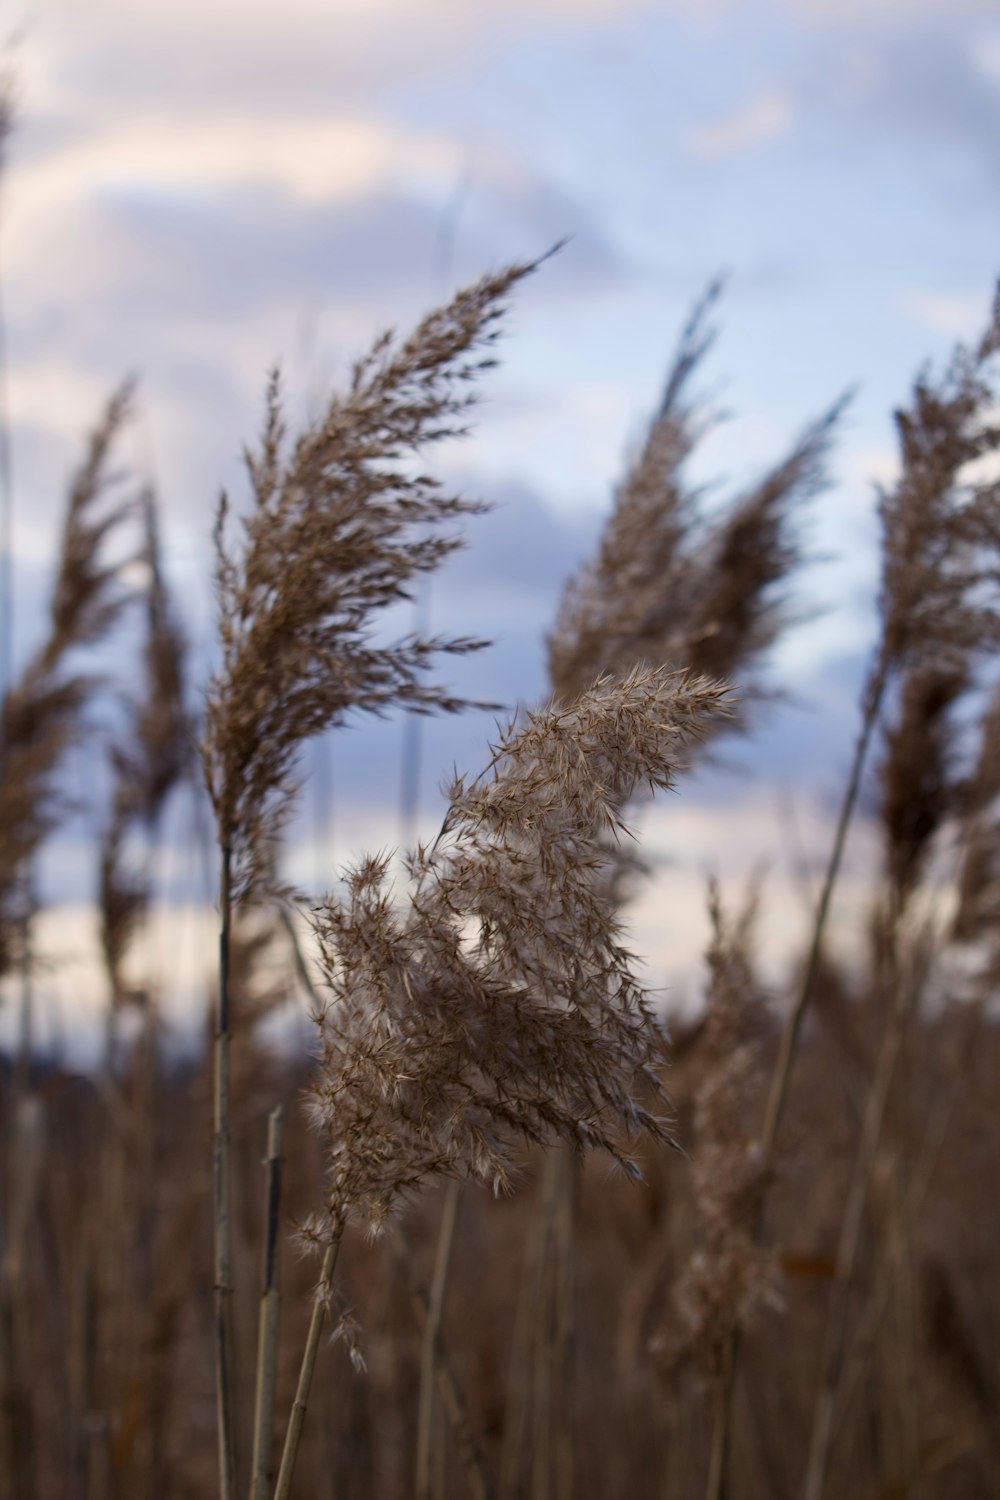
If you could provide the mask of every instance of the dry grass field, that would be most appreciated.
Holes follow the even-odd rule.
[[[447,657],[478,649],[478,638],[378,633],[382,614],[449,559],[481,507],[433,479],[433,447],[462,428],[491,364],[504,310],[526,277],[558,274],[558,258],[484,275],[402,337],[379,337],[309,425],[293,427],[276,373],[248,456],[249,503],[220,504],[216,529],[217,664],[208,683],[193,682],[184,629],[160,560],[156,496],[114,476],[133,395],[125,385],[109,400],[69,489],[46,638],[4,694],[0,743],[0,967],[21,1040],[0,1068],[0,1492],[6,1500],[195,1500],[305,1496],[432,1500],[776,1500],[979,1500],[1000,1494],[1000,1042],[994,998],[1000,963],[1000,720],[994,664],[1000,637],[1000,494],[995,477],[999,304],[979,341],[899,395],[899,479],[882,493],[879,611],[836,831],[814,894],[815,920],[788,994],[763,988],[755,948],[756,895],[741,907],[711,884],[702,1012],[668,1036],[628,944],[629,899],[645,878],[630,819],[655,791],[676,786],[711,746],[767,717],[767,657],[795,614],[801,511],[834,478],[841,398],[804,431],[765,477],[709,511],[684,466],[711,420],[691,384],[711,343],[718,288],[712,286],[684,329],[655,416],[620,481],[595,556],[568,581],[547,642],[551,699],[517,714],[452,784],[438,837],[409,852],[406,889],[391,887],[387,854],[364,850],[313,909],[282,877],[282,850],[306,744],[360,714],[461,712],[447,685]],[[91,669],[93,654],[137,600],[144,620],[145,682],[130,685],[129,733],[116,741],[99,867],[107,1016],[101,1068],[85,1077],[43,1060],[32,1046],[38,852],[70,813],[61,772],[96,696],[124,690]],[[157,972],[135,984],[128,953],[159,898],[151,872],[166,801],[183,782],[207,794],[218,849],[219,973],[197,1062],[171,1063],[163,1046]],[[879,825],[883,859],[850,954],[826,935],[846,840],[860,806]],[[291,993],[314,1016],[313,1054],[292,1059],[268,1047],[261,1027]]]

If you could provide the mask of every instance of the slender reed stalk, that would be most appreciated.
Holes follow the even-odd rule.
[[[531,1429],[531,1471],[533,1500],[548,1500],[552,1493],[553,1463],[553,1436],[557,1418],[554,1408],[557,1398],[556,1364],[557,1356],[557,1321],[553,1286],[557,1254],[557,1229],[564,1193],[559,1150],[551,1149],[546,1155],[542,1195],[541,1252],[535,1289],[537,1297],[530,1320],[532,1339],[532,1379],[530,1399]]]
[[[546,1156],[520,1278],[520,1288],[512,1333],[504,1424],[501,1469],[501,1494],[504,1500],[512,1500],[521,1493],[523,1456],[532,1413],[537,1410],[534,1386],[537,1370],[535,1355],[537,1332],[546,1310],[545,1281],[555,1179],[552,1164],[555,1153],[550,1151]]]
[[[879,600],[881,631],[865,684],[858,735],[814,919],[803,977],[784,1025],[759,1141],[762,1168],[771,1169],[803,1021],[815,987],[829,912],[872,741],[890,685],[900,671],[930,665],[963,669],[971,657],[995,647],[1000,637],[997,555],[1000,541],[995,522],[996,482],[969,477],[969,467],[1000,448],[1000,430],[989,416],[995,397],[993,362],[1000,351],[1000,291],[998,287],[984,335],[971,351],[959,345],[937,385],[924,372],[915,380],[910,407],[895,414],[901,453],[901,473],[893,487],[878,494],[882,535],[882,573]],[[741,1339],[734,1331],[728,1393],[713,1419],[724,1435],[728,1430]],[[724,1465],[710,1500],[725,1500],[726,1482]],[[767,1193],[761,1193],[756,1234],[763,1236]]]
[[[267,1150],[267,1184],[263,1281],[259,1314],[258,1351],[250,1500],[268,1500],[271,1490],[271,1473],[279,1314],[278,1255],[281,1194],[282,1109],[279,1105],[269,1116]]]
[[[449,1270],[460,1204],[460,1184],[453,1180],[447,1187],[439,1234],[427,1316],[424,1325],[421,1352],[420,1392],[418,1413],[415,1500],[432,1500],[432,1464],[435,1406],[434,1395],[439,1359],[442,1323]]]
[[[877,1277],[863,1324],[853,1342],[850,1368],[836,1398],[831,1441],[835,1439],[850,1405],[861,1388],[868,1369],[871,1344],[890,1303],[893,1283],[902,1247],[896,1242],[878,1266]],[[926,1129],[915,1170],[905,1185],[908,1218],[914,1219],[926,1199],[954,1115],[954,1099],[945,1095],[939,1099]]]
[[[861,722],[840,806],[832,844],[814,914],[806,962],[794,1001],[785,1018],[760,1137],[760,1149],[763,1163],[772,1163],[778,1129],[784,1112],[792,1068],[805,1015],[812,997],[821,962],[830,908],[860,791],[874,732],[879,720],[889,679],[889,661],[883,651],[872,670],[864,693]]]
[[[214,1054],[213,1196],[215,1304],[214,1319],[220,1488],[220,1500],[236,1500],[236,1458],[231,1196],[229,1160],[230,1152],[230,963],[232,911],[232,853],[230,847],[222,847],[220,867],[220,894],[219,975]]]
[[[319,1280],[315,1293],[309,1329],[300,1369],[298,1383],[290,1417],[274,1496],[274,1500],[288,1500],[291,1491],[322,1327],[326,1314],[332,1282],[340,1249],[342,1230],[338,1227],[331,1236],[326,1248]]]
[[[898,1064],[910,1001],[898,977],[894,987],[891,1015],[872,1082],[839,1235],[834,1276],[822,1352],[820,1385],[813,1414],[807,1470],[803,1490],[804,1500],[822,1500],[826,1482],[836,1403],[842,1375],[853,1276],[857,1258],[866,1196],[881,1137],[887,1103]]]
[[[727,1477],[732,1419],[732,1402],[734,1375],[733,1364],[738,1341],[734,1338],[727,1342],[722,1355],[722,1368],[713,1390],[712,1403],[712,1418],[706,1493],[707,1500],[721,1500],[727,1492]]]
[[[220,955],[214,1077],[215,1322],[221,1498],[233,1500],[235,1452],[230,1201],[230,943],[234,907],[276,890],[276,852],[282,828],[294,805],[296,762],[303,744],[357,712],[380,714],[399,704],[417,712],[456,711],[470,705],[423,678],[439,652],[464,655],[484,642],[410,635],[380,649],[369,643],[378,612],[406,598],[412,579],[432,571],[462,544],[460,537],[438,534],[438,527],[484,508],[459,496],[446,496],[428,474],[408,472],[402,460],[464,430],[457,421],[477,399],[469,386],[496,361],[476,354],[493,346],[508,293],[540,263],[534,261],[486,277],[428,316],[401,344],[386,332],[356,365],[347,394],[333,397],[324,413],[288,445],[278,372],[269,381],[261,449],[245,456],[254,502],[240,555],[231,556],[226,544],[227,497],[220,500],[215,529],[217,586],[222,663],[209,688],[202,754],[205,777],[216,818],[220,853]]]
[[[560,1153],[561,1182],[556,1217],[554,1241],[554,1318],[555,1368],[557,1396],[555,1429],[553,1443],[553,1500],[572,1500],[574,1485],[575,1449],[576,1301],[575,1268],[575,1230],[580,1171],[580,1163],[577,1156],[564,1149]]]
[[[436,1376],[443,1405],[450,1425],[455,1448],[463,1467],[472,1500],[495,1500],[496,1486],[471,1424],[466,1398],[450,1359],[443,1338],[439,1330],[436,1347]],[[414,1280],[411,1251],[401,1228],[393,1238],[395,1256],[409,1283],[412,1302],[419,1326],[425,1327],[430,1315],[431,1300],[427,1291]]]
[[[968,664],[958,659],[948,666],[921,665],[909,673],[902,686],[898,719],[886,733],[886,753],[881,766],[881,817],[886,847],[887,905],[882,940],[889,1004],[881,1052],[872,1081],[841,1227],[811,1436],[805,1500],[821,1500],[827,1472],[834,1411],[842,1375],[850,1295],[866,1195],[894,1086],[896,1090],[897,1138],[890,1183],[890,1237],[898,1247],[894,1284],[897,1318],[896,1358],[903,1441],[903,1468],[910,1490],[919,1482],[919,1413],[911,1349],[912,1291],[909,1276],[909,1242],[904,1232],[909,1215],[899,1200],[909,1195],[899,1179],[899,1156],[905,1145],[905,1061],[907,1037],[920,986],[915,976],[904,973],[901,950],[903,923],[919,885],[933,839],[957,801],[953,762],[954,724],[951,715],[969,685]],[[919,954],[926,970],[929,958]]]
[[[770,1163],[787,1096],[790,1075],[803,1020],[813,992],[829,910],[872,739],[891,679],[903,667],[931,660],[942,666],[996,644],[998,629],[995,565],[988,554],[999,546],[993,520],[994,486],[965,479],[966,466],[997,450],[1000,434],[986,419],[994,393],[986,372],[1000,345],[1000,295],[985,334],[972,354],[959,346],[940,384],[934,387],[924,375],[915,383],[911,408],[896,414],[902,457],[901,476],[893,489],[880,495],[883,548],[880,606],[882,630],[862,698],[861,723],[812,929],[808,959],[794,1003],[786,1019],[761,1134],[762,1156]]]
[[[716,281],[691,314],[668,374],[663,396],[641,447],[619,486],[597,555],[567,584],[548,644],[549,677],[555,692],[568,700],[598,671],[625,671],[641,660],[666,664],[734,682],[742,703],[736,715],[716,721],[711,732],[746,731],[743,705],[763,695],[760,667],[792,618],[781,590],[802,562],[803,550],[797,526],[801,506],[828,484],[826,460],[833,434],[851,396],[847,393],[806,429],[786,457],[711,520],[703,514],[702,492],[687,484],[683,468],[712,420],[689,394],[690,381],[716,336],[708,320],[722,287]],[[608,895],[618,903],[631,856],[620,851]],[[726,1401],[716,1404],[716,1413],[726,1412]]]

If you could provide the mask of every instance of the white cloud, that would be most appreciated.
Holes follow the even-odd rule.
[[[927,328],[946,334],[956,339],[968,339],[975,336],[983,325],[987,310],[981,293],[940,292],[920,287],[905,287],[898,293],[897,304],[902,312]]]
[[[47,155],[13,161],[10,207],[14,253],[28,226],[52,211],[110,192],[131,191],[152,194],[182,191],[189,196],[214,189],[264,181],[276,184],[305,204],[344,199],[416,178],[451,184],[461,164],[461,143],[439,134],[404,131],[360,114],[323,119],[211,113],[176,120],[164,115],[133,116],[83,138],[54,144]]]
[[[896,448],[885,445],[847,447],[838,461],[838,470],[844,481],[858,487],[866,496],[871,485],[890,485],[897,479],[899,474],[899,455]]]
[[[974,66],[995,83],[1000,84],[1000,30],[983,31],[973,39],[970,45],[969,54]]]
[[[716,159],[742,153],[786,134],[792,124],[794,112],[791,100],[786,92],[772,88],[757,95],[734,112],[707,122],[689,131],[685,140],[686,148],[692,156],[705,159]]]

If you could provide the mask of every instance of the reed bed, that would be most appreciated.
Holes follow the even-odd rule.
[[[1000,638],[997,380],[1000,316],[938,376],[923,372],[896,417],[901,476],[881,497],[880,623],[861,699],[854,753],[805,951],[785,993],[760,981],[755,928],[766,882],[738,915],[713,881],[702,1015],[669,1035],[627,940],[628,896],[644,875],[633,832],[645,805],[727,735],[750,735],[775,692],[769,653],[797,619],[806,508],[828,483],[845,396],[810,423],[774,467],[710,508],[687,463],[714,420],[692,385],[713,344],[720,287],[712,285],[684,329],[647,432],[626,465],[594,557],[568,582],[548,639],[549,700],[514,712],[472,769],[453,778],[438,836],[405,853],[405,888],[391,887],[389,853],[358,851],[327,898],[309,907],[283,876],[283,843],[308,742],[361,714],[469,709],[435,674],[479,638],[377,633],[386,611],[453,554],[482,506],[433,479],[428,453],[462,430],[490,365],[506,305],[528,275],[559,273],[545,257],[482,277],[403,336],[381,335],[311,424],[291,432],[279,372],[268,381],[260,440],[246,454],[248,505],[221,501],[215,528],[218,652],[199,715],[184,631],[160,555],[156,497],[114,476],[112,454],[134,398],[129,385],[112,397],[70,485],[46,640],[5,692],[0,720],[0,969],[21,1003],[20,1045],[0,1066],[0,1492],[17,1500],[314,1495],[535,1500],[611,1497],[988,1497],[1000,1492],[1000,1321],[996,1121],[1000,726],[993,665]],[[125,614],[142,621],[144,675],[110,755],[110,803],[95,858],[107,992],[107,1045],[94,1076],[74,1075],[32,1045],[37,853],[68,813],[61,765],[115,685],[92,663]],[[135,936],[155,906],[163,809],[180,787],[198,797],[199,771],[215,825],[219,881],[219,978],[199,1060],[168,1064],[157,1005],[163,974],[128,978]],[[884,849],[849,964],[826,936],[846,841],[863,799]],[[285,1002],[309,1007],[313,1052],[291,1058],[268,1047],[264,1022]]]

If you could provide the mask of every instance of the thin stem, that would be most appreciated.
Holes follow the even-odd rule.
[[[445,1297],[460,1200],[460,1185],[456,1180],[448,1184],[438,1241],[436,1258],[427,1315],[423,1331],[417,1445],[416,1480],[415,1488],[416,1500],[431,1500],[435,1374],[438,1362]]]
[[[266,1221],[263,1279],[259,1316],[258,1355],[250,1500],[268,1500],[271,1486],[274,1411],[278,1338],[279,1294],[277,1270],[281,1189],[282,1110],[280,1106],[270,1113],[268,1125]]]
[[[232,1268],[230,1134],[230,1005],[229,982],[232,910],[231,849],[224,845],[221,852],[219,970],[217,1021],[215,1039],[213,1181],[215,1256],[215,1342],[220,1500],[236,1500],[236,1451],[234,1393],[233,1281]]]
[[[821,1500],[825,1487],[837,1400],[842,1377],[851,1289],[857,1257],[865,1199],[881,1136],[886,1108],[901,1051],[910,1001],[897,974],[894,978],[892,1007],[868,1100],[839,1237],[833,1285],[825,1330],[820,1386],[815,1405],[806,1478],[803,1492],[806,1500]]]
[[[724,1351],[724,1364],[714,1395],[712,1429],[706,1490],[706,1500],[724,1500],[727,1493],[728,1458],[732,1418],[736,1344],[732,1341]]]
[[[811,1000],[820,961],[829,911],[859,793],[870,744],[880,713],[889,676],[889,661],[882,651],[870,674],[865,694],[862,721],[857,739],[850,773],[843,796],[833,843],[814,918],[807,963],[795,1001],[786,1018],[771,1086],[760,1143],[762,1159],[766,1166],[771,1162],[778,1130],[786,1103],[790,1076],[805,1013]]]
[[[439,1335],[437,1346],[437,1377],[440,1394],[451,1428],[456,1450],[464,1468],[472,1500],[495,1500],[496,1487],[472,1428],[466,1400],[457,1376],[451,1363],[443,1337]],[[409,1280],[412,1305],[421,1326],[425,1325],[429,1315],[430,1299],[428,1293],[414,1278],[409,1246],[400,1230],[394,1240],[396,1255]]]
[[[557,1314],[554,1290],[554,1279],[556,1275],[557,1237],[562,1162],[559,1147],[553,1147],[546,1155],[543,1192],[544,1247],[538,1286],[538,1300],[532,1323],[534,1334],[534,1360],[532,1480],[534,1500],[549,1500],[553,1492],[553,1434],[557,1379]]]
[[[552,1174],[547,1153],[526,1250],[513,1329],[504,1421],[500,1485],[502,1500],[511,1500],[522,1492],[522,1465],[530,1415],[538,1402],[536,1356],[536,1330],[545,1308],[545,1293],[551,1213]]]
[[[834,1426],[834,1437],[844,1421],[847,1410],[861,1388],[868,1371],[870,1348],[889,1303],[901,1247],[897,1243],[878,1266],[875,1285],[865,1317],[852,1343],[852,1366],[848,1378],[841,1383]],[[927,1197],[954,1111],[954,1099],[945,1095],[939,1102],[926,1132],[917,1169],[907,1188],[907,1211],[912,1219],[919,1213]]]
[[[565,1147],[562,1152],[555,1236],[555,1335],[559,1400],[554,1445],[554,1500],[572,1500],[574,1488],[574,1398],[576,1293],[574,1269],[574,1234],[580,1163],[578,1156]]]
[[[337,1227],[328,1243],[314,1299],[310,1324],[302,1360],[296,1393],[290,1416],[275,1493],[274,1500],[288,1500],[291,1490],[323,1321],[326,1313],[329,1292],[339,1253],[343,1229]]]
[[[790,1079],[804,1017],[812,996],[819,969],[828,915],[860,789],[872,739],[880,714],[890,674],[891,661],[883,643],[869,673],[864,695],[861,722],[825,874],[815,912],[807,961],[800,986],[783,1028],[760,1139],[760,1156],[765,1172],[773,1162],[776,1140],[788,1095]],[[724,1374],[713,1414],[713,1429],[708,1500],[724,1500],[726,1489],[726,1465],[734,1395],[741,1345],[738,1330],[730,1334],[724,1354]],[[754,1237],[759,1244],[763,1235],[767,1188],[761,1191]]]

